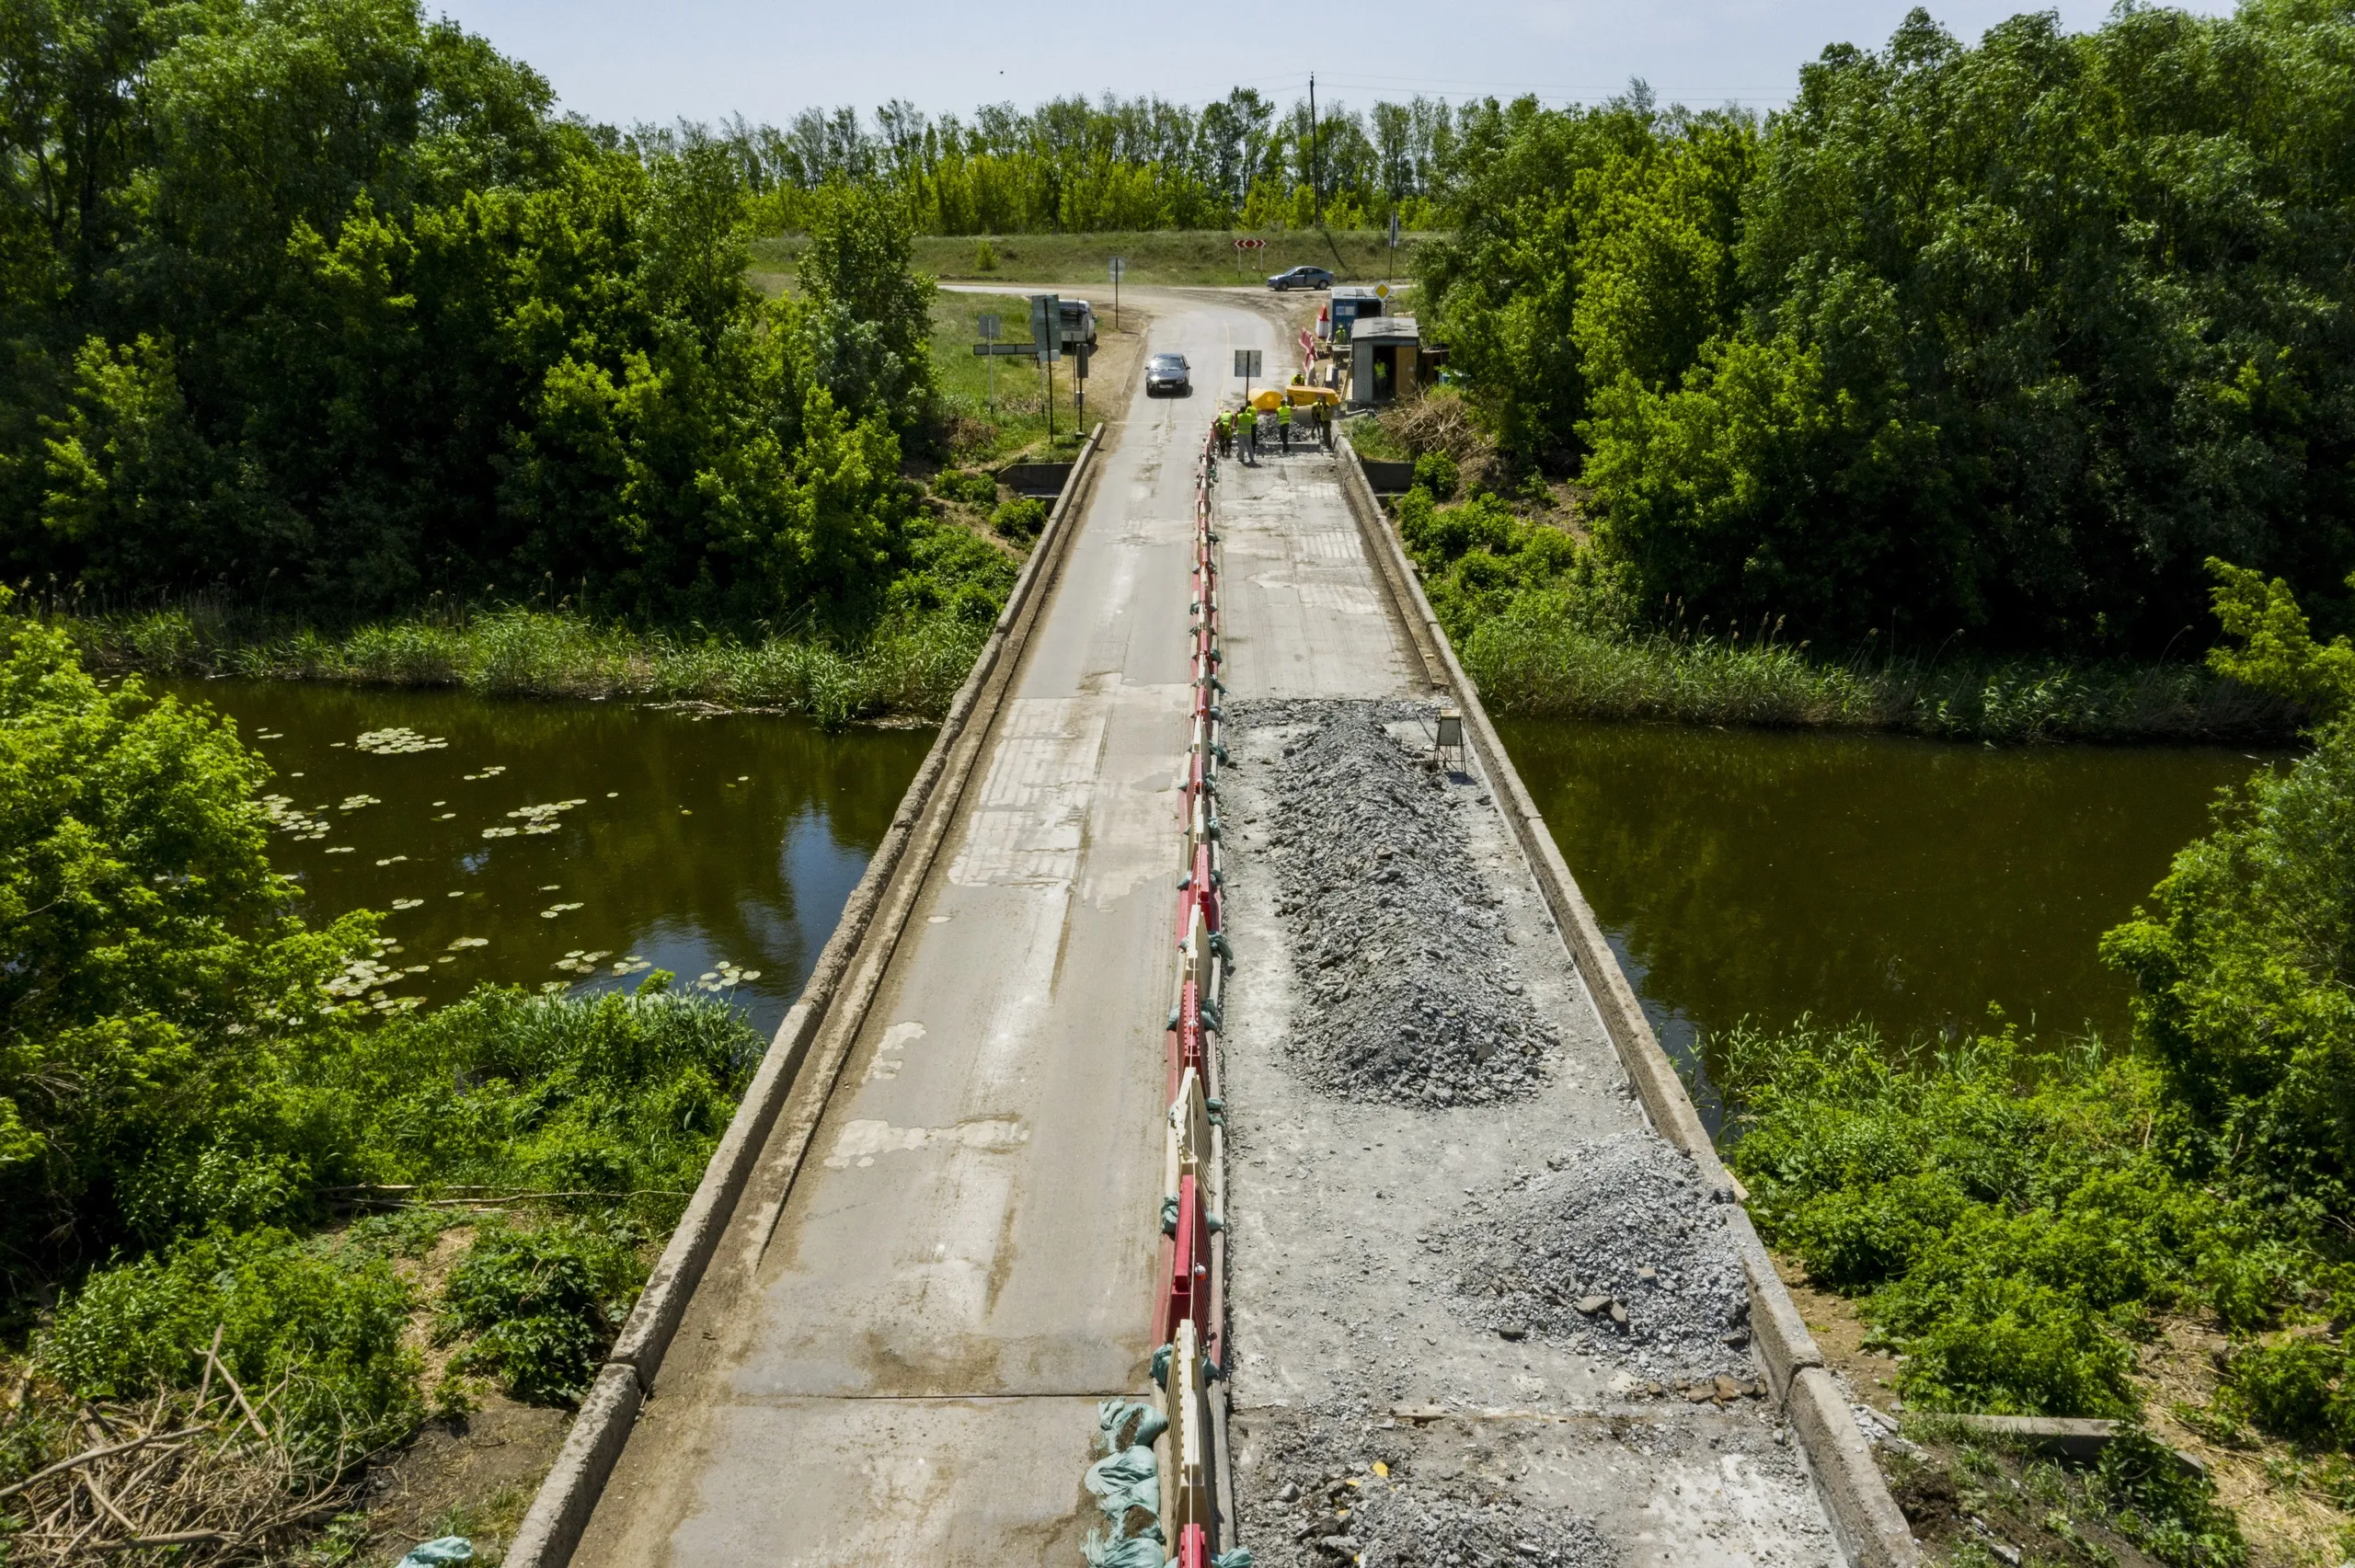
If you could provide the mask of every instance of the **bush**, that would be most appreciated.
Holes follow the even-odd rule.
[[[405,1436],[421,1416],[416,1357],[400,1344],[413,1294],[380,1254],[361,1246],[338,1250],[271,1228],[237,1234],[220,1231],[176,1244],[153,1257],[101,1271],[68,1298],[36,1351],[42,1368],[83,1398],[151,1397],[159,1386],[186,1387],[201,1380],[203,1354],[219,1328],[222,1361],[244,1386],[260,1391],[293,1374],[285,1402],[291,1443],[316,1466],[327,1467]]]
[[[997,483],[994,475],[978,470],[944,470],[935,479],[932,486],[936,493],[948,499],[972,505],[988,505],[997,498]]]
[[[1827,1033],[1803,1025],[1775,1036],[1740,1028],[1721,1041],[1725,1084],[1739,1104],[1729,1162],[1749,1188],[1762,1231],[1826,1284],[1859,1295],[1877,1333],[1908,1355],[1901,1378],[1908,1398],[1930,1409],[2074,1415],[2131,1414],[2131,1335],[2151,1310],[2198,1305],[2238,1311],[2271,1310],[2283,1296],[2268,1281],[2250,1301],[2250,1276],[2216,1266],[2261,1244],[2255,1216],[2183,1184],[2143,1139],[2163,1104],[2160,1076],[2146,1061],[2087,1047],[2026,1057],[2009,1030],[1932,1052],[1892,1052],[1865,1028]]]
[[[2355,664],[2312,648],[2303,618],[2281,588],[2287,618],[2270,627],[2267,658],[2254,646],[2239,670],[2253,680],[2276,670],[2289,698],[2340,714],[2315,732],[2314,749],[2285,769],[2261,772],[2218,813],[2215,831],[2181,851],[2154,894],[2161,912],[2138,918],[2106,937],[2103,954],[2136,979],[2135,1035],[2165,1073],[2169,1104],[2163,1129],[2190,1169],[2224,1181],[2277,1211],[2292,1229],[2310,1232],[2355,1209],[2355,997],[2349,996],[2348,955],[2355,950],[2355,705],[2341,688],[2355,684]],[[2228,575],[2219,601],[2246,587]]]
[[[2119,1432],[2104,1450],[2097,1472],[2096,1496],[2121,1531],[2170,1568],[2242,1568],[2249,1552],[2231,1513],[2217,1504],[2213,1484],[2204,1473],[2190,1471],[2174,1452],[2138,1429]]]
[[[673,1221],[698,1182],[762,1049],[759,1036],[721,1003],[662,995],[606,994],[583,1001],[485,986],[456,1004],[388,1022],[324,1070],[322,1082],[355,1111],[348,1137],[369,1179],[388,1184],[463,1184],[500,1189],[585,1194],[573,1206],[600,1212],[618,1209],[664,1228]]]
[[[1412,486],[1428,491],[1435,499],[1445,500],[1454,498],[1459,479],[1458,465],[1453,458],[1442,452],[1427,452],[1415,459]]]
[[[2309,1446],[2355,1448],[2355,1356],[2345,1345],[2332,1346],[2304,1338],[2251,1346],[2234,1356],[2224,1385],[2224,1403],[2230,1412],[2270,1435]]]
[[[1001,503],[992,516],[992,528],[1002,536],[1021,541],[1035,539],[1043,529],[1049,515],[1047,505],[1034,498],[1016,498]]]
[[[574,1403],[588,1391],[603,1348],[626,1313],[644,1274],[626,1239],[578,1227],[520,1231],[494,1229],[478,1238],[449,1279],[442,1298],[453,1325],[478,1335],[453,1366],[454,1370],[488,1370],[500,1376],[513,1398],[542,1403]]]

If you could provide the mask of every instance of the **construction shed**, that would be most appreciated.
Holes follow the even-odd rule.
[[[1350,375],[1348,401],[1351,406],[1373,406],[1413,395],[1422,383],[1421,348],[1419,326],[1414,317],[1402,315],[1357,320],[1347,349]]]

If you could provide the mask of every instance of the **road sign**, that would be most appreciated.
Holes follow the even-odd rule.
[[[1002,319],[997,314],[983,314],[978,316],[978,334],[983,340],[994,340],[1000,338],[1002,331]]]
[[[1110,280],[1116,284],[1122,280],[1125,271],[1125,257],[1114,257],[1109,258],[1109,269]]]
[[[1389,285],[1385,282],[1375,287],[1374,292],[1378,298],[1387,299],[1391,292]]]
[[[1247,236],[1237,238],[1234,243],[1237,250],[1254,250],[1264,248],[1266,242],[1260,238]]]
[[[1234,349],[1234,376],[1246,379],[1257,379],[1262,375],[1262,349]]]
[[[1041,359],[1049,361],[1059,361],[1062,356],[1061,306],[1060,296],[1053,294],[1030,295],[1032,340]]]
[[[1126,262],[1124,257],[1111,257],[1109,263],[1109,278],[1115,291],[1115,330],[1120,330],[1120,289],[1125,273]]]
[[[1005,342],[1001,343],[979,343],[972,346],[976,357],[1035,357],[1037,352],[1036,345],[1028,342]]]
[[[1389,219],[1387,226],[1387,236],[1390,246],[1395,249],[1400,237],[1400,223],[1397,215],[1394,212]]]

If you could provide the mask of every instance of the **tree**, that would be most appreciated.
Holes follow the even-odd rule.
[[[269,867],[264,811],[254,803],[267,770],[210,711],[148,696],[134,681],[103,691],[81,670],[64,634],[15,614],[0,618],[0,942],[9,959],[0,976],[0,1240],[13,1264],[90,1255],[128,1238],[151,1242],[216,1218],[246,1226],[304,1209],[331,1152],[329,1106],[287,1085],[293,1070],[332,1044],[344,1025],[326,987],[372,933],[372,916],[352,916],[314,932],[294,917],[298,888]]]

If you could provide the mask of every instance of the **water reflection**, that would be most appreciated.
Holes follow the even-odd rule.
[[[1894,738],[1520,721],[1499,726],[1516,763],[1669,1047],[1690,1059],[1697,1040],[1746,1016],[1779,1025],[1805,1013],[1831,1022],[1864,1017],[1897,1041],[1980,1025],[1992,1001],[2028,1029],[2123,1037],[2131,987],[2097,957],[2099,934],[2130,915],[2185,842],[2205,830],[2214,792],[2246,778],[2263,760],[2228,749],[1982,749]]]
[[[227,714],[278,774],[268,787],[304,823],[271,832],[273,863],[302,880],[314,921],[363,907],[387,911],[384,929],[398,946],[380,961],[401,973],[383,991],[438,1005],[487,979],[532,986],[560,980],[584,991],[637,984],[647,967],[661,967],[731,998],[764,1032],[774,1029],[798,991],[930,742],[930,732],[857,730],[833,736],[797,719],[760,715],[708,716],[614,704],[495,702],[455,692],[377,691],[273,682],[163,681],[155,685]],[[359,749],[360,736],[402,727],[439,748]]]

